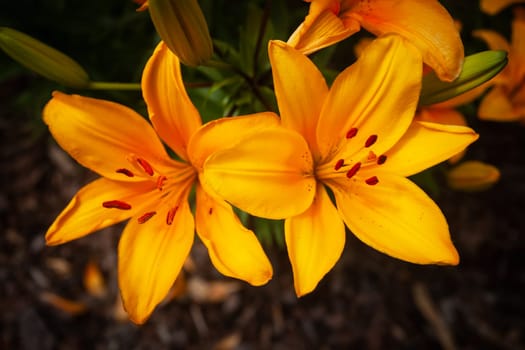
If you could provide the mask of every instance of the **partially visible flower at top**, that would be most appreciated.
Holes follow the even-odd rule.
[[[505,8],[511,5],[525,2],[525,0],[480,0],[480,7],[482,11],[490,15],[494,15],[498,13]]]
[[[179,273],[193,243],[195,228],[208,250],[212,263],[222,274],[244,280],[253,285],[265,284],[272,276],[272,268],[258,240],[252,232],[244,228],[229,205],[213,193],[202,188],[198,180],[204,160],[214,150],[234,142],[239,136],[279,123],[274,113],[260,113],[249,116],[223,118],[202,126],[200,115],[191,102],[184,88],[178,58],[161,42],[146,65],[142,81],[142,89],[153,128],[142,116],[125,106],[107,101],[55,92],[43,111],[43,117],[58,144],[81,164],[102,176],[81,189],[46,232],[46,244],[57,245],[82,237],[92,232],[129,219],[120,240],[118,250],[118,277],[124,306],[132,320],[142,324],[166,295]],[[194,184],[196,188],[196,207],[195,222],[187,200]],[[161,139],[176,153],[181,160],[169,158]]]
[[[304,0],[311,3],[308,15],[303,22],[288,39],[288,43],[303,53],[308,54],[336,43],[359,31],[362,27],[377,36],[388,33],[397,33],[410,40],[420,51],[423,56],[423,62],[432,68],[442,80],[451,81],[455,79],[460,72],[464,56],[463,47],[459,33],[452,18],[445,8],[436,0]]]
[[[231,147],[214,153],[204,164],[202,182],[236,206],[254,215],[276,219],[285,218],[285,239],[293,271],[296,294],[300,296],[310,292],[339,259],[345,243],[345,224],[361,240],[375,249],[400,259],[415,263],[458,264],[458,254],[451,241],[446,220],[437,205],[420,189],[406,177],[446,160],[477,139],[477,134],[469,128],[413,121],[421,86],[421,56],[417,49],[405,39],[397,35],[385,35],[369,45],[356,63],[344,70],[329,89],[320,71],[305,55],[280,41],[270,41],[269,50],[275,90],[283,127],[265,130]],[[334,194],[336,206],[332,203],[327,187]]]
[[[204,63],[211,58],[213,51],[212,41],[205,18],[197,0],[149,0],[146,2],[152,20],[158,34],[172,52],[177,55],[181,62],[190,66],[197,66]]]
[[[493,79],[494,86],[483,99],[479,107],[478,114],[481,119],[497,121],[521,121],[525,123],[525,8],[516,8],[514,12],[514,18],[512,22],[512,37],[510,43],[500,34],[491,30],[477,30],[473,32],[473,35],[485,41],[491,50],[504,50],[508,52],[508,63],[502,72]]]

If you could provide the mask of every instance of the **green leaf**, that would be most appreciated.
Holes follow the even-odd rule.
[[[507,52],[500,50],[489,50],[470,55],[465,58],[462,70],[457,79],[452,82],[447,82],[441,81],[433,72],[423,77],[422,88],[419,103],[420,106],[430,105],[448,100],[452,98],[468,91],[488,81],[500,72],[506,65],[508,61]]]

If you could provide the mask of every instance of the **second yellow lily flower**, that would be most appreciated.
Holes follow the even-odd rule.
[[[329,88],[317,67],[302,53],[280,41],[271,41],[269,49],[275,89],[283,127],[269,128],[211,155],[204,164],[203,183],[240,208],[254,215],[276,219],[285,219],[285,238],[294,276],[295,289],[298,296],[310,293],[338,260],[345,244],[345,225],[361,240],[375,249],[400,259],[415,263],[457,264],[460,258],[451,241],[446,220],[437,205],[420,189],[406,177],[439,163],[460,152],[479,136],[469,128],[413,121],[421,86],[421,69],[422,59],[418,49],[398,35],[389,35],[378,39],[368,46],[356,63],[343,71]],[[335,206],[330,195],[335,196]]]

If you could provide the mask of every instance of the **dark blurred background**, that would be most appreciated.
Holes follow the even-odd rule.
[[[488,162],[500,168],[502,180],[489,190],[477,194],[449,190],[439,172],[435,173],[431,194],[443,210],[462,261],[458,267],[422,266],[408,264],[378,253],[349,234],[342,260],[322,281],[314,293],[299,299],[294,295],[290,265],[276,229],[274,239],[265,239],[265,248],[275,268],[274,278],[265,286],[257,288],[220,276],[212,267],[204,247],[197,241],[184,273],[168,299],[153,314],[150,320],[139,328],[128,321],[120,305],[116,277],[116,248],[122,225],[109,228],[63,246],[45,247],[44,236],[47,228],[79,188],[96,176],[77,164],[55,144],[41,120],[41,110],[54,89],[117,101],[146,114],[140,91],[94,91],[70,89],[36,76],[0,51],[0,349],[286,349],[521,349],[525,348],[525,273],[520,262],[524,251],[525,167],[525,126],[514,123],[481,122],[475,116],[478,101],[461,109],[481,137],[467,152],[466,158]],[[84,1],[72,0],[19,0],[2,3],[0,25],[20,30],[60,50],[77,60],[95,81],[139,82],[143,66],[159,40],[147,12],[136,12],[137,5],[129,0]],[[300,0],[277,1],[203,0],[201,4],[213,37],[237,49],[252,18],[260,19],[268,9],[271,37],[285,39],[305,16],[308,6]],[[492,17],[479,12],[478,1],[443,1],[443,5],[461,22],[466,54],[486,49],[483,43],[473,39],[469,32],[479,28],[491,28],[509,37],[512,12],[510,8]],[[209,92],[211,83],[204,89],[189,90],[204,118],[227,109],[237,113],[256,105],[237,105],[243,89]],[[327,75],[352,63],[356,36],[315,58],[325,64]],[[183,69],[190,82],[210,82],[210,71]],[[270,76],[263,71],[259,79],[263,84]],[[267,68],[264,57],[259,64]]]

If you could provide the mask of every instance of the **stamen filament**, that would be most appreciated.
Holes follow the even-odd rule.
[[[164,183],[167,179],[167,177],[163,175],[160,175],[157,180],[157,189],[160,191],[162,191]]]
[[[166,223],[167,225],[171,225],[174,219],[176,213],[178,209],[178,206],[175,206],[168,211],[166,219]]]
[[[148,175],[153,176],[154,172],[154,171],[151,165],[145,160],[141,158],[137,158],[137,161],[139,164]]]

